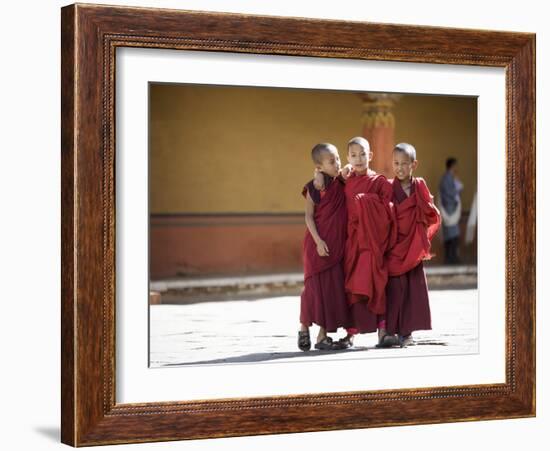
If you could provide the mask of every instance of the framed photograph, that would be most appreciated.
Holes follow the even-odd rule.
[[[62,442],[74,446],[144,442],[525,417],[535,416],[535,34],[77,4],[62,8]],[[424,181],[432,195],[429,208],[440,216],[423,260],[415,263],[418,279],[384,277],[380,292],[388,306],[397,299],[391,283],[406,284],[410,299],[423,289],[428,304],[393,315],[390,307],[362,322],[353,293],[342,290],[342,317],[333,306],[322,315],[308,303],[308,217],[339,188],[342,198],[360,172],[356,152],[364,153],[368,171],[408,198]],[[398,166],[402,153],[413,163],[405,180]],[[351,271],[343,262],[351,252],[346,246],[341,258],[341,285]],[[323,155],[332,155],[338,172],[329,178]],[[351,243],[349,198],[343,227]],[[317,245],[317,254],[328,258],[333,252]],[[386,211],[400,211],[394,198]],[[319,293],[333,292],[324,284]],[[327,186],[308,183],[314,178]]]

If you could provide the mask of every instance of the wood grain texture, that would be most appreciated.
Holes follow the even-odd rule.
[[[535,67],[535,38],[532,34],[305,19],[239,15],[77,4],[62,8],[62,378],[62,442],[75,446],[234,436],[533,416],[535,412]],[[117,404],[115,398],[115,161],[114,122],[115,49],[124,46],[307,56],[505,67],[506,71],[507,120],[506,241],[506,378],[505,384],[393,390],[202,401],[181,401],[139,404]]]
[[[76,312],[74,306],[76,298],[74,294],[74,270],[76,262],[74,258],[74,248],[76,241],[74,223],[74,182],[75,172],[74,168],[75,148],[74,142],[75,114],[74,102],[75,98],[74,85],[75,63],[74,54],[75,42],[74,17],[72,9],[63,9],[61,37],[62,41],[61,62],[61,79],[62,87],[61,107],[62,113],[61,136],[61,175],[62,179],[61,200],[61,254],[62,260],[61,301],[62,305],[61,312],[61,378],[62,394],[61,405],[62,419],[61,438],[62,442],[74,444],[76,388],[75,371],[75,348],[76,340],[74,322]]]

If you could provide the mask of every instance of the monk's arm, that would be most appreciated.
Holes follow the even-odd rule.
[[[418,201],[422,207],[421,211],[425,214],[423,221],[428,229],[428,236],[430,240],[440,226],[441,218],[441,213],[434,203],[434,198],[429,189],[425,180],[421,178],[417,178],[417,195]]]
[[[380,178],[380,183],[379,194],[384,202],[390,203],[392,202],[393,194],[393,187],[390,181],[384,178],[384,179]]]
[[[313,185],[316,190],[323,191],[325,188],[325,180],[322,172],[317,169],[315,169],[313,181]],[[350,176],[352,172],[352,166],[348,163],[339,173],[337,177],[342,183],[346,183],[347,180]]]
[[[353,168],[351,164],[346,164],[341,170],[339,176],[343,182],[346,182],[347,180],[350,176],[353,170]]]
[[[315,169],[313,181],[313,185],[315,189],[321,191],[325,189],[324,182],[324,177],[322,173],[322,172],[317,169]]]
[[[383,202],[386,204],[388,213],[390,216],[390,225],[389,223],[390,231],[388,236],[387,247],[387,251],[393,248],[397,243],[398,232],[398,228],[396,212],[395,207],[392,201],[393,199],[393,186],[391,182],[385,178],[382,180],[382,185],[380,191],[380,196]]]
[[[328,247],[319,235],[317,229],[314,219],[314,211],[315,205],[308,191],[306,197],[305,218],[306,225],[313,239],[317,246],[317,251],[320,256],[328,256]]]

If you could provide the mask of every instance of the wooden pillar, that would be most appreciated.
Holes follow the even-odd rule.
[[[395,104],[401,96],[397,94],[371,93],[362,93],[361,96],[363,103],[363,129],[362,134],[369,142],[374,157],[369,166],[376,172],[384,175],[389,178],[393,178],[392,163],[392,153],[395,143],[394,135],[395,125],[395,119],[392,111]]]

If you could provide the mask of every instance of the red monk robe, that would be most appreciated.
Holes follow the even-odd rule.
[[[350,316],[344,288],[344,280],[343,261],[346,236],[347,216],[343,183],[337,178],[333,179],[325,174],[325,190],[321,192],[315,189],[311,180],[304,188],[302,193],[305,197],[308,192],[315,204],[314,219],[319,236],[325,241],[329,250],[329,256],[319,257],[316,245],[310,233],[306,230],[303,244],[304,286],[301,296],[300,322],[308,327],[313,323],[325,328],[329,332],[336,332],[337,327],[350,327]]]
[[[387,254],[388,271],[390,275],[386,289],[387,301],[386,326],[388,333],[407,336],[416,330],[431,330],[431,318],[427,284],[422,261],[431,258],[430,249],[431,241],[440,226],[440,216],[439,212],[433,203],[433,199],[424,180],[420,178],[413,177],[411,181],[410,196],[406,194],[397,178],[392,181],[393,191],[393,199],[397,222],[398,235],[396,243]]]
[[[354,329],[361,333],[373,332],[377,331],[378,315],[384,314],[386,309],[386,296],[385,291],[388,275],[384,254],[394,243],[396,238],[395,218],[391,202],[392,194],[392,187],[385,176],[370,172],[364,175],[351,174],[346,183],[345,190],[348,213],[348,233],[346,244],[344,265],[346,277],[345,285],[348,301],[351,305],[352,316],[354,324]]]

